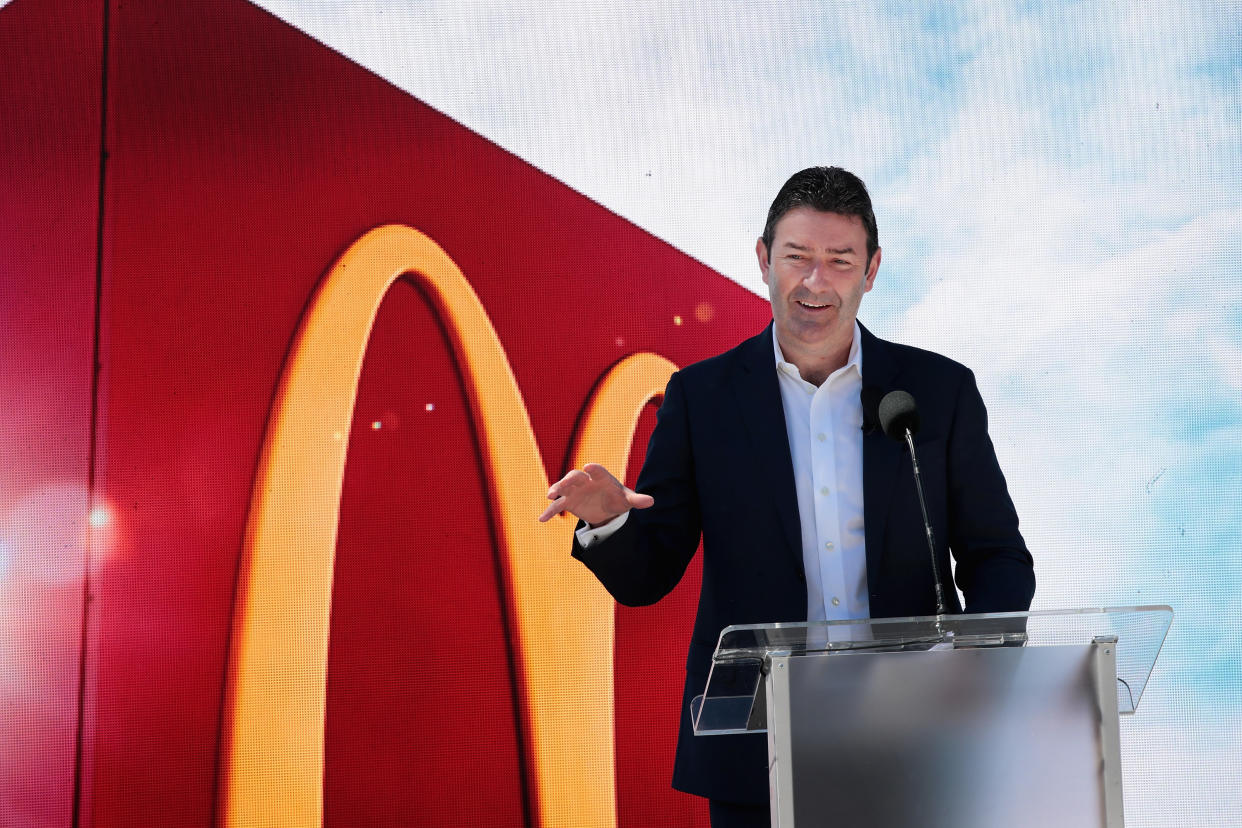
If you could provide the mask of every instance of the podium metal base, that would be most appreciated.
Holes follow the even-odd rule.
[[[1123,826],[1114,644],[1099,643],[1031,648],[1012,647],[902,652],[846,652],[772,658],[766,681],[772,820],[776,828],[865,825],[871,828],[1047,828],[1119,828]]]

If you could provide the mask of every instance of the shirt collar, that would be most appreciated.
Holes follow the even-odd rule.
[[[853,335],[849,355],[845,364],[830,375],[829,379],[852,368],[861,376],[862,368],[861,334],[859,324],[856,319],[853,326]],[[786,361],[777,336],[775,323],[772,327],[772,335],[775,363],[778,370],[782,370],[782,366],[790,366],[786,371],[792,368],[792,375],[802,380],[796,366]]]

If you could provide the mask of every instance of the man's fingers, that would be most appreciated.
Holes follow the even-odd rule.
[[[539,522],[546,522],[556,515],[569,512],[594,525],[604,522],[631,507],[647,508],[655,502],[650,496],[637,494],[623,485],[606,467],[596,463],[588,463],[581,469],[572,470],[550,487],[547,493],[547,500],[552,501],[538,518]]]
[[[649,495],[637,493],[627,489],[626,499],[628,504],[633,508],[642,509],[648,508],[654,505],[654,498]]]
[[[607,468],[597,463],[588,463],[583,467],[582,471],[589,476],[592,481],[598,480],[602,477],[606,480],[616,480],[615,476],[610,473]]]
[[[571,471],[551,486],[546,497],[550,500],[563,496],[579,486],[590,482],[590,478],[584,471],[575,469]]]
[[[557,497],[538,518],[538,522],[546,522],[564,510],[565,497]],[[553,496],[549,495],[550,499]]]

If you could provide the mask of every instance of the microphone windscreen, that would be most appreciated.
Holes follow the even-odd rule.
[[[915,400],[907,391],[895,390],[886,394],[881,400],[878,407],[878,416],[881,428],[893,440],[904,441],[907,428],[912,435],[917,434],[919,423],[919,418]]]

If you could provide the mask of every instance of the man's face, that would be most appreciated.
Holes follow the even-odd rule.
[[[866,232],[860,218],[799,206],[785,214],[775,226],[771,251],[767,251],[761,238],[756,246],[764,283],[768,285],[777,335],[787,359],[794,362],[798,356],[824,356],[843,347],[848,350],[857,313],[863,294],[872,288],[881,257],[878,249],[868,266],[866,246]]]

